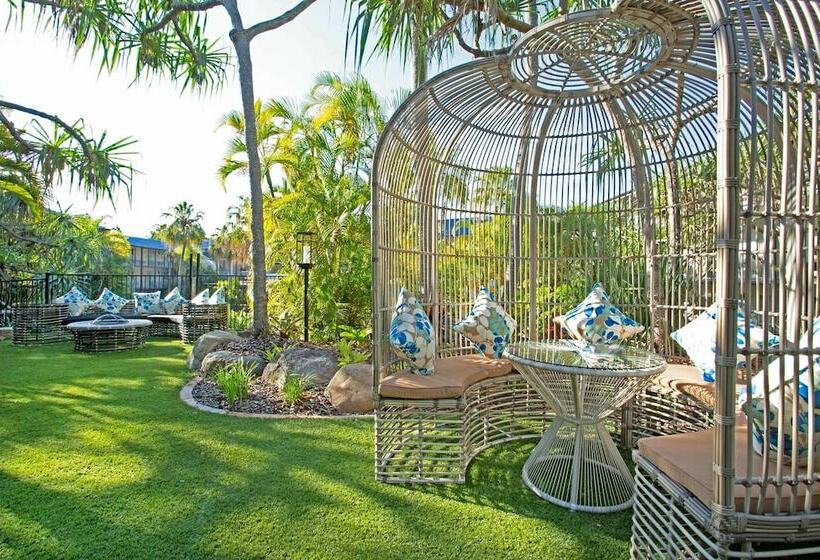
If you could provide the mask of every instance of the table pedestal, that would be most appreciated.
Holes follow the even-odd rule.
[[[602,422],[578,422],[569,418],[556,418],[524,465],[522,474],[525,484],[539,496],[553,503],[577,511],[604,513],[631,508],[634,482],[629,470]]]

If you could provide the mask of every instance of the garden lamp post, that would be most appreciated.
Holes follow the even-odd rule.
[[[307,342],[309,337],[309,271],[312,267],[311,252],[311,244],[315,237],[315,233],[307,231],[297,232],[297,239],[301,247],[299,263],[300,268],[304,271],[304,292],[303,297],[304,319],[304,341]]]

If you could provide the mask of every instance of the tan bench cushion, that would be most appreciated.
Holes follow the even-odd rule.
[[[687,489],[706,505],[711,503],[713,496],[713,429],[703,431],[639,439],[638,448],[641,456],[655,465],[670,478]],[[747,436],[746,419],[738,418],[735,441],[735,450],[736,472],[738,477],[747,477]],[[772,513],[775,508],[775,489],[773,485],[768,485],[764,502],[764,513]],[[792,488],[787,485],[782,489],[779,511],[784,512],[789,511]],[[744,510],[745,489],[739,485],[735,485],[735,506],[738,511]],[[751,512],[757,512],[757,500],[760,495],[760,486],[753,486],[751,492]],[[762,458],[755,454],[753,458],[753,476],[761,476],[763,463]],[[805,493],[805,485],[798,485],[798,494],[797,509],[802,509]],[[820,506],[820,496],[816,493],[812,496],[813,508]],[[775,471],[775,463],[771,462],[768,473],[770,477]]]
[[[415,399],[459,398],[470,385],[483,380],[509,374],[512,369],[511,363],[504,359],[496,360],[475,354],[437,359],[435,363],[435,372],[429,376],[419,376],[407,369],[384,378],[379,385],[379,394],[386,398]]]
[[[710,383],[703,380],[702,373],[699,369],[693,366],[684,364],[668,364],[667,369],[655,379],[654,384],[667,387],[690,396],[701,402],[710,409],[714,409],[715,403],[715,387],[714,383]]]

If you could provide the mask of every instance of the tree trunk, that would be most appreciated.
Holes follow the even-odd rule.
[[[414,10],[414,19],[412,45],[413,69],[414,86],[417,90],[427,79],[427,37],[424,36],[423,19],[423,4],[417,1]]]
[[[261,167],[258,150],[256,117],[254,107],[254,94],[252,64],[249,40],[243,27],[236,0],[225,0],[224,6],[230,17],[233,28],[230,34],[237,57],[239,79],[245,124],[245,138],[247,150],[250,191],[251,221],[250,219],[251,241],[253,320],[253,330],[258,334],[267,334],[269,330],[267,311],[266,272],[264,234],[263,193],[261,183]]]

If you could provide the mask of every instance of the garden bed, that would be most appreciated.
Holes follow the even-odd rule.
[[[324,417],[344,415],[331,405],[321,388],[305,389],[302,400],[293,406],[286,404],[278,388],[261,377],[253,378],[248,397],[229,406],[226,397],[212,378],[202,378],[197,381],[192,390],[192,395],[195,401],[206,406],[226,411],[256,414],[265,414]]]

